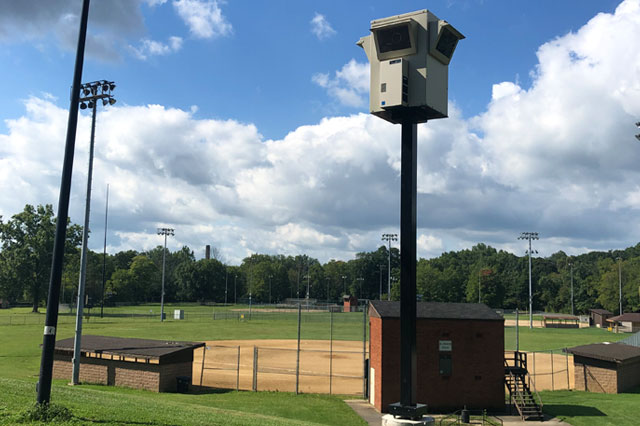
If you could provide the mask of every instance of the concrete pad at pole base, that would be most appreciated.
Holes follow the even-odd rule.
[[[423,416],[422,419],[414,420],[408,419],[396,418],[391,414],[387,414],[382,417],[381,426],[396,426],[419,425],[435,425],[435,418],[427,416]]]

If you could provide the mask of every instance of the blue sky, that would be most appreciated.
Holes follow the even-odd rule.
[[[482,0],[313,2],[307,1],[115,0],[92,3],[83,81],[115,80],[117,105],[99,111],[97,134],[92,231],[102,233],[105,184],[112,184],[110,250],[147,249],[161,243],[154,230],[158,226],[176,227],[173,249],[187,243],[201,257],[204,244],[218,246],[226,262],[235,263],[251,252],[293,254],[306,253],[326,261],[377,248],[381,233],[399,231],[398,129],[368,114],[368,67],[365,54],[354,42],[368,33],[370,20],[425,8],[448,21],[467,37],[458,46],[449,69],[450,118],[420,126],[418,255],[429,257],[482,242],[520,254],[524,249],[516,239],[521,231],[540,231],[539,251],[546,256],[560,249],[572,254],[593,249],[608,250],[637,244],[639,235],[632,230],[640,203],[637,172],[638,146],[633,144],[634,123],[640,116],[640,1],[579,0],[523,2]],[[0,88],[0,212],[6,219],[26,204],[56,203],[81,1],[0,1]],[[82,223],[89,116],[84,112],[79,123],[71,211],[72,221]],[[94,236],[90,246],[97,249],[101,239]]]

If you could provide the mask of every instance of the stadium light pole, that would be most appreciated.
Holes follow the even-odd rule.
[[[617,257],[619,273],[619,315],[623,315],[622,300],[622,289],[621,270],[621,257]]]
[[[237,285],[237,274],[234,274],[234,305],[237,304],[237,298],[236,300],[237,291],[236,293]]]
[[[271,305],[271,299],[272,281],[273,275],[269,274],[271,275],[268,275],[269,281],[269,305]]]
[[[50,278],[43,338],[39,378],[37,386],[37,404],[48,404],[50,399],[52,380],[53,361],[59,306],[60,292],[68,216],[69,203],[78,114],[78,107],[83,67],[88,17],[90,0],[83,0],[80,18],[80,26],[76,54],[66,137],[57,216]]]
[[[342,275],[343,283],[343,295],[346,295],[346,280],[347,276],[346,275]]]
[[[574,315],[574,297],[573,278],[573,264],[574,263],[570,262],[568,264],[570,268],[570,277],[571,303],[571,315]]]
[[[382,236],[382,240],[388,242],[388,295],[387,300],[390,301],[391,299],[390,295],[391,289],[391,242],[394,241],[398,241],[397,234],[383,234]]]
[[[379,300],[382,300],[382,269],[384,265],[383,264],[379,264],[379,281],[380,279],[379,288]]]
[[[107,236],[108,214],[109,187],[109,184],[107,184],[106,198],[105,211],[104,234],[103,257],[102,279],[101,302],[101,308],[100,317],[103,318],[104,300],[105,295],[106,273],[106,250]]]
[[[227,305],[227,301],[228,279],[228,269],[226,265],[225,266],[225,303],[224,301],[225,306]]]
[[[160,318],[162,323],[164,320],[164,306],[165,284],[165,274],[166,256],[166,252],[167,236],[171,235],[172,237],[174,234],[174,229],[170,228],[158,228],[157,233],[164,236],[163,262],[162,267],[162,276],[161,299],[161,313]]]
[[[529,282],[529,317],[530,329],[533,329],[532,311],[532,254],[531,241],[540,239],[537,232],[522,232],[518,239],[524,240],[528,240],[529,248],[527,252],[528,254],[528,260]],[[536,253],[538,251],[532,251]]]
[[[359,299],[362,299],[363,285],[364,279],[363,277],[359,277],[355,279],[359,282]]]
[[[82,327],[85,293],[87,258],[87,247],[90,217],[91,192],[93,168],[93,163],[95,139],[95,130],[97,106],[99,100],[103,101],[103,105],[112,105],[116,102],[112,95],[112,90],[116,88],[114,83],[103,80],[89,83],[86,83],[81,86],[82,96],[79,100],[80,104],[80,109],[85,109],[88,107],[92,109],[92,117],[89,152],[85,206],[80,264],[80,268],[78,288],[78,297],[76,313],[76,322],[72,368],[72,379],[71,384],[76,385],[79,383],[79,378],[82,332]]]

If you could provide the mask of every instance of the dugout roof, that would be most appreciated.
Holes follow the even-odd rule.
[[[186,352],[190,352],[206,344],[201,342],[193,342],[158,340],[114,337],[90,335],[82,335],[81,348],[82,356],[94,358],[105,358],[139,362],[150,362],[162,364],[169,362],[179,357]],[[55,352],[63,354],[73,354],[74,346],[74,337],[56,341]]]
[[[504,321],[503,317],[484,304],[470,303],[419,302],[418,302],[417,303],[417,319],[424,319],[477,320]],[[370,316],[381,318],[400,318],[400,302],[375,300],[370,302],[371,309]]]
[[[636,358],[640,358],[640,348],[620,343],[607,344],[601,343],[599,344],[593,344],[574,347],[566,349],[566,352],[583,357],[615,362],[620,363]]]

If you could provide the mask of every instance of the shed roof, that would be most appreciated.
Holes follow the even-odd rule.
[[[579,321],[579,316],[578,316],[566,314],[546,313],[548,314],[543,314],[543,318],[546,319],[551,319],[568,320],[572,320]]]
[[[604,344],[606,343],[599,343],[597,344],[593,344],[574,347],[566,349],[567,352],[575,355],[620,363],[636,358],[640,359],[640,348],[620,343]]]
[[[146,360],[156,360],[160,362],[171,357],[180,352],[193,349],[204,346],[206,343],[198,342],[173,341],[129,338],[111,337],[105,336],[87,335],[83,335],[81,342],[81,351],[87,354],[98,355],[102,358],[106,355]],[[56,340],[55,351],[59,353],[73,353],[74,347],[74,338],[69,338],[57,341]]]
[[[616,321],[623,322],[621,321],[628,322],[640,323],[640,313],[624,313],[624,314],[608,318],[607,320],[612,322]]]
[[[601,315],[613,315],[613,313],[605,309],[601,309],[597,308],[595,309],[589,309],[590,312],[595,313]]]
[[[470,303],[419,302],[417,303],[417,318],[432,319],[457,319],[480,320],[503,321],[503,317],[484,304]],[[400,318],[400,302],[372,300],[370,304],[373,309],[369,312],[371,316],[382,318]]]

